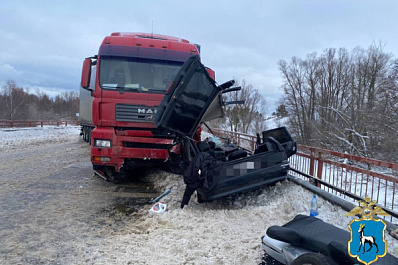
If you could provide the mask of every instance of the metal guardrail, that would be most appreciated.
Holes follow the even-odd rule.
[[[235,143],[239,146],[241,146],[252,151],[255,149],[256,138],[257,137],[252,135],[241,133],[229,131],[215,128],[211,128],[211,129],[216,136],[221,137],[226,137],[230,138],[231,142]]]
[[[78,125],[79,125],[79,121],[16,121],[4,120],[0,120],[0,128],[12,128],[19,127],[17,128],[30,127],[42,127],[48,125],[59,126]]]
[[[351,196],[347,196],[346,193],[352,194],[360,198],[369,197],[378,202],[379,205],[393,212],[396,210],[398,203],[398,164],[378,160],[369,158],[346,154],[318,148],[301,145],[298,145],[298,153],[290,158],[290,163],[292,168],[326,182],[329,185],[319,184],[317,185],[323,189],[340,196],[349,201],[356,201]],[[292,175],[300,176],[300,173],[293,172]],[[394,216],[389,216],[391,222]]]
[[[298,145],[298,151],[294,156],[290,157],[291,175],[299,177],[305,180],[309,180],[305,175],[311,176],[320,180],[317,184],[318,187],[332,194],[338,195],[348,201],[355,202],[365,197],[369,197],[378,202],[379,205],[391,212],[396,212],[398,205],[398,164],[333,151],[319,148],[302,145]],[[228,137],[235,143],[253,151],[255,146],[256,137],[251,135],[211,128],[214,134],[220,137]],[[397,223],[397,218],[390,216],[384,218]]]

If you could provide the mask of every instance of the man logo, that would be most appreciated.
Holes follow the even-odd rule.
[[[158,109],[149,109],[139,108],[138,111],[139,114],[156,114],[157,110]]]

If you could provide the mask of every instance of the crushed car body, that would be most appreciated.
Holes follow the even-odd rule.
[[[234,82],[218,86],[208,73],[197,57],[191,57],[182,67],[167,91],[154,120],[157,127],[179,135],[182,145],[182,160],[187,164],[191,163],[184,175],[185,182],[191,182],[190,193],[197,189],[198,198],[199,202],[206,202],[243,191],[274,183],[286,178],[289,167],[288,158],[296,152],[296,144],[287,129],[283,127],[265,131],[257,136],[256,148],[253,153],[225,139],[218,141],[211,139],[196,143],[192,138],[200,123],[223,116],[223,104],[221,96]],[[211,155],[212,162],[203,163],[194,159],[199,153],[207,153]],[[200,159],[204,161],[210,160],[209,156],[202,155],[204,159]]]

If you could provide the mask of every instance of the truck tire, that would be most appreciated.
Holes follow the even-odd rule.
[[[89,131],[88,127],[84,127],[84,141],[87,142],[89,141],[89,137],[88,134],[89,136],[88,129]]]
[[[91,144],[91,138],[92,134],[92,130],[91,126],[88,130],[88,142],[90,146]]]
[[[324,255],[317,253],[306,253],[300,256],[291,263],[291,265],[339,265],[335,262],[330,258]]]
[[[111,182],[115,184],[120,184],[122,182],[122,178],[120,173],[119,172],[115,172],[109,176],[108,179]]]
[[[83,141],[87,142],[86,141],[86,127],[84,126],[82,131]]]

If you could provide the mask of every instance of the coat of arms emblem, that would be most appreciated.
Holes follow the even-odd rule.
[[[345,215],[361,215],[361,219],[355,219],[350,222],[349,227],[351,234],[351,238],[348,244],[348,254],[352,257],[356,257],[358,261],[367,265],[376,262],[379,257],[384,257],[387,252],[387,244],[384,237],[385,233],[386,225],[383,220],[374,218],[374,215],[389,215],[377,205],[376,207],[376,202],[371,200],[368,196],[362,201],[360,201],[359,206],[355,208]]]

